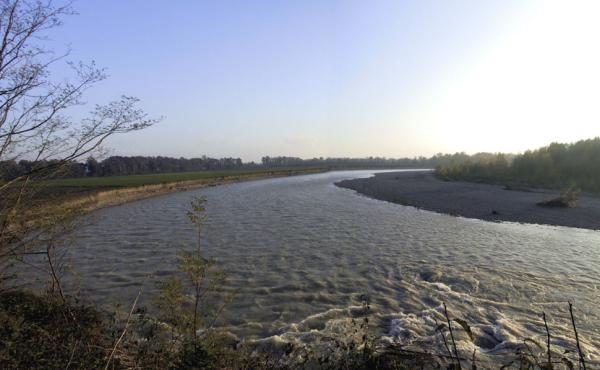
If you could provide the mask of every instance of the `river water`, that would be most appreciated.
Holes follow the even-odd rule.
[[[196,232],[184,214],[194,196],[204,195],[208,200],[202,247],[205,254],[216,258],[229,279],[222,293],[238,291],[224,312],[221,325],[240,338],[261,338],[265,341],[309,341],[332,332],[346,330],[352,319],[360,315],[361,302],[368,298],[371,308],[371,327],[384,340],[410,346],[443,348],[435,330],[435,320],[444,320],[442,302],[446,302],[451,316],[465,319],[473,329],[474,343],[460,329],[456,329],[460,349],[469,353],[475,348],[482,354],[496,355],[513,351],[526,337],[545,343],[541,311],[547,312],[554,347],[575,350],[567,302],[572,300],[586,355],[597,360],[600,353],[600,232],[561,227],[488,222],[443,215],[368,198],[349,190],[336,187],[334,183],[343,179],[371,176],[374,171],[347,171],[245,182],[165,195],[93,212],[93,221],[78,232],[68,256],[77,273],[69,278],[70,287],[78,286],[83,296],[94,301],[130,304],[143,283],[143,304],[150,304],[155,293],[155,280],[172,274],[176,267],[176,252],[194,247]]]

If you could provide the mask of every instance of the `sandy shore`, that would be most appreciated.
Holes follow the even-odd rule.
[[[462,182],[448,182],[437,179],[432,172],[389,172],[376,175],[370,178],[345,180],[335,184],[341,187],[350,189],[374,198],[442,213],[491,221],[503,221],[564,226],[600,230],[600,198],[581,195],[576,208],[548,208],[535,205],[541,201],[556,196],[557,192],[541,190],[525,191],[506,190],[501,186]]]

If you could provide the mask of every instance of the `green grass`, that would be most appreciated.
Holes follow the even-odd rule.
[[[277,174],[281,175],[306,171],[325,170],[325,168],[285,168],[281,169],[261,169],[239,170],[205,171],[152,174],[144,175],[113,176],[103,177],[92,177],[65,179],[61,179],[45,181],[44,185],[51,187],[67,187],[90,188],[114,188],[131,187],[197,180],[234,176],[259,174]]]

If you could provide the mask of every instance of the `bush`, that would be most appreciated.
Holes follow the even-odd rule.
[[[574,184],[572,184],[562,189],[560,194],[558,197],[543,201],[537,204],[544,207],[571,208],[576,206],[579,197],[580,189]]]
[[[35,368],[54,369],[65,369],[69,363],[69,368],[103,368],[113,341],[103,316],[95,309],[74,303],[68,303],[50,295],[36,295],[23,291],[0,292],[0,369],[31,369]],[[120,362],[116,361],[113,368],[120,368]]]

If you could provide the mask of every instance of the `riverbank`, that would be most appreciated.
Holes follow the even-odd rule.
[[[271,178],[284,177],[327,172],[329,168],[305,168],[301,169],[278,169],[242,172],[238,171],[225,171],[215,172],[213,176],[203,176],[190,180],[180,180],[186,177],[186,173],[173,174],[173,178],[179,180],[153,183],[154,178],[168,175],[170,174],[159,174],[155,176],[131,176],[113,177],[119,181],[107,181],[107,178],[93,178],[57,180],[43,184],[38,206],[32,210],[31,219],[40,219],[51,218],[57,213],[61,214],[74,212],[81,213],[88,213],[95,210],[119,205],[139,200],[175,192],[184,191],[233,183]],[[137,179],[131,180],[135,178],[147,178],[145,183]]]
[[[173,192],[184,191],[206,187],[222,185],[246,181],[250,181],[270,178],[294,176],[308,174],[319,173],[329,171],[325,168],[317,169],[281,170],[266,171],[217,176],[196,180],[181,181],[158,184],[127,187],[109,190],[104,190],[98,191],[85,197],[73,200],[75,203],[79,203],[85,211],[92,211],[96,209],[114,206],[129,202],[148,198]]]
[[[580,196],[577,206],[573,208],[555,208],[539,207],[537,203],[557,195],[557,192],[535,189],[526,191],[508,190],[501,186],[457,181],[453,182],[440,180],[431,172],[421,171],[417,172],[391,172],[376,174],[374,177],[339,181],[336,186],[349,189],[373,198],[441,213],[490,221],[503,221],[561,226],[600,230],[600,199],[584,195]]]

